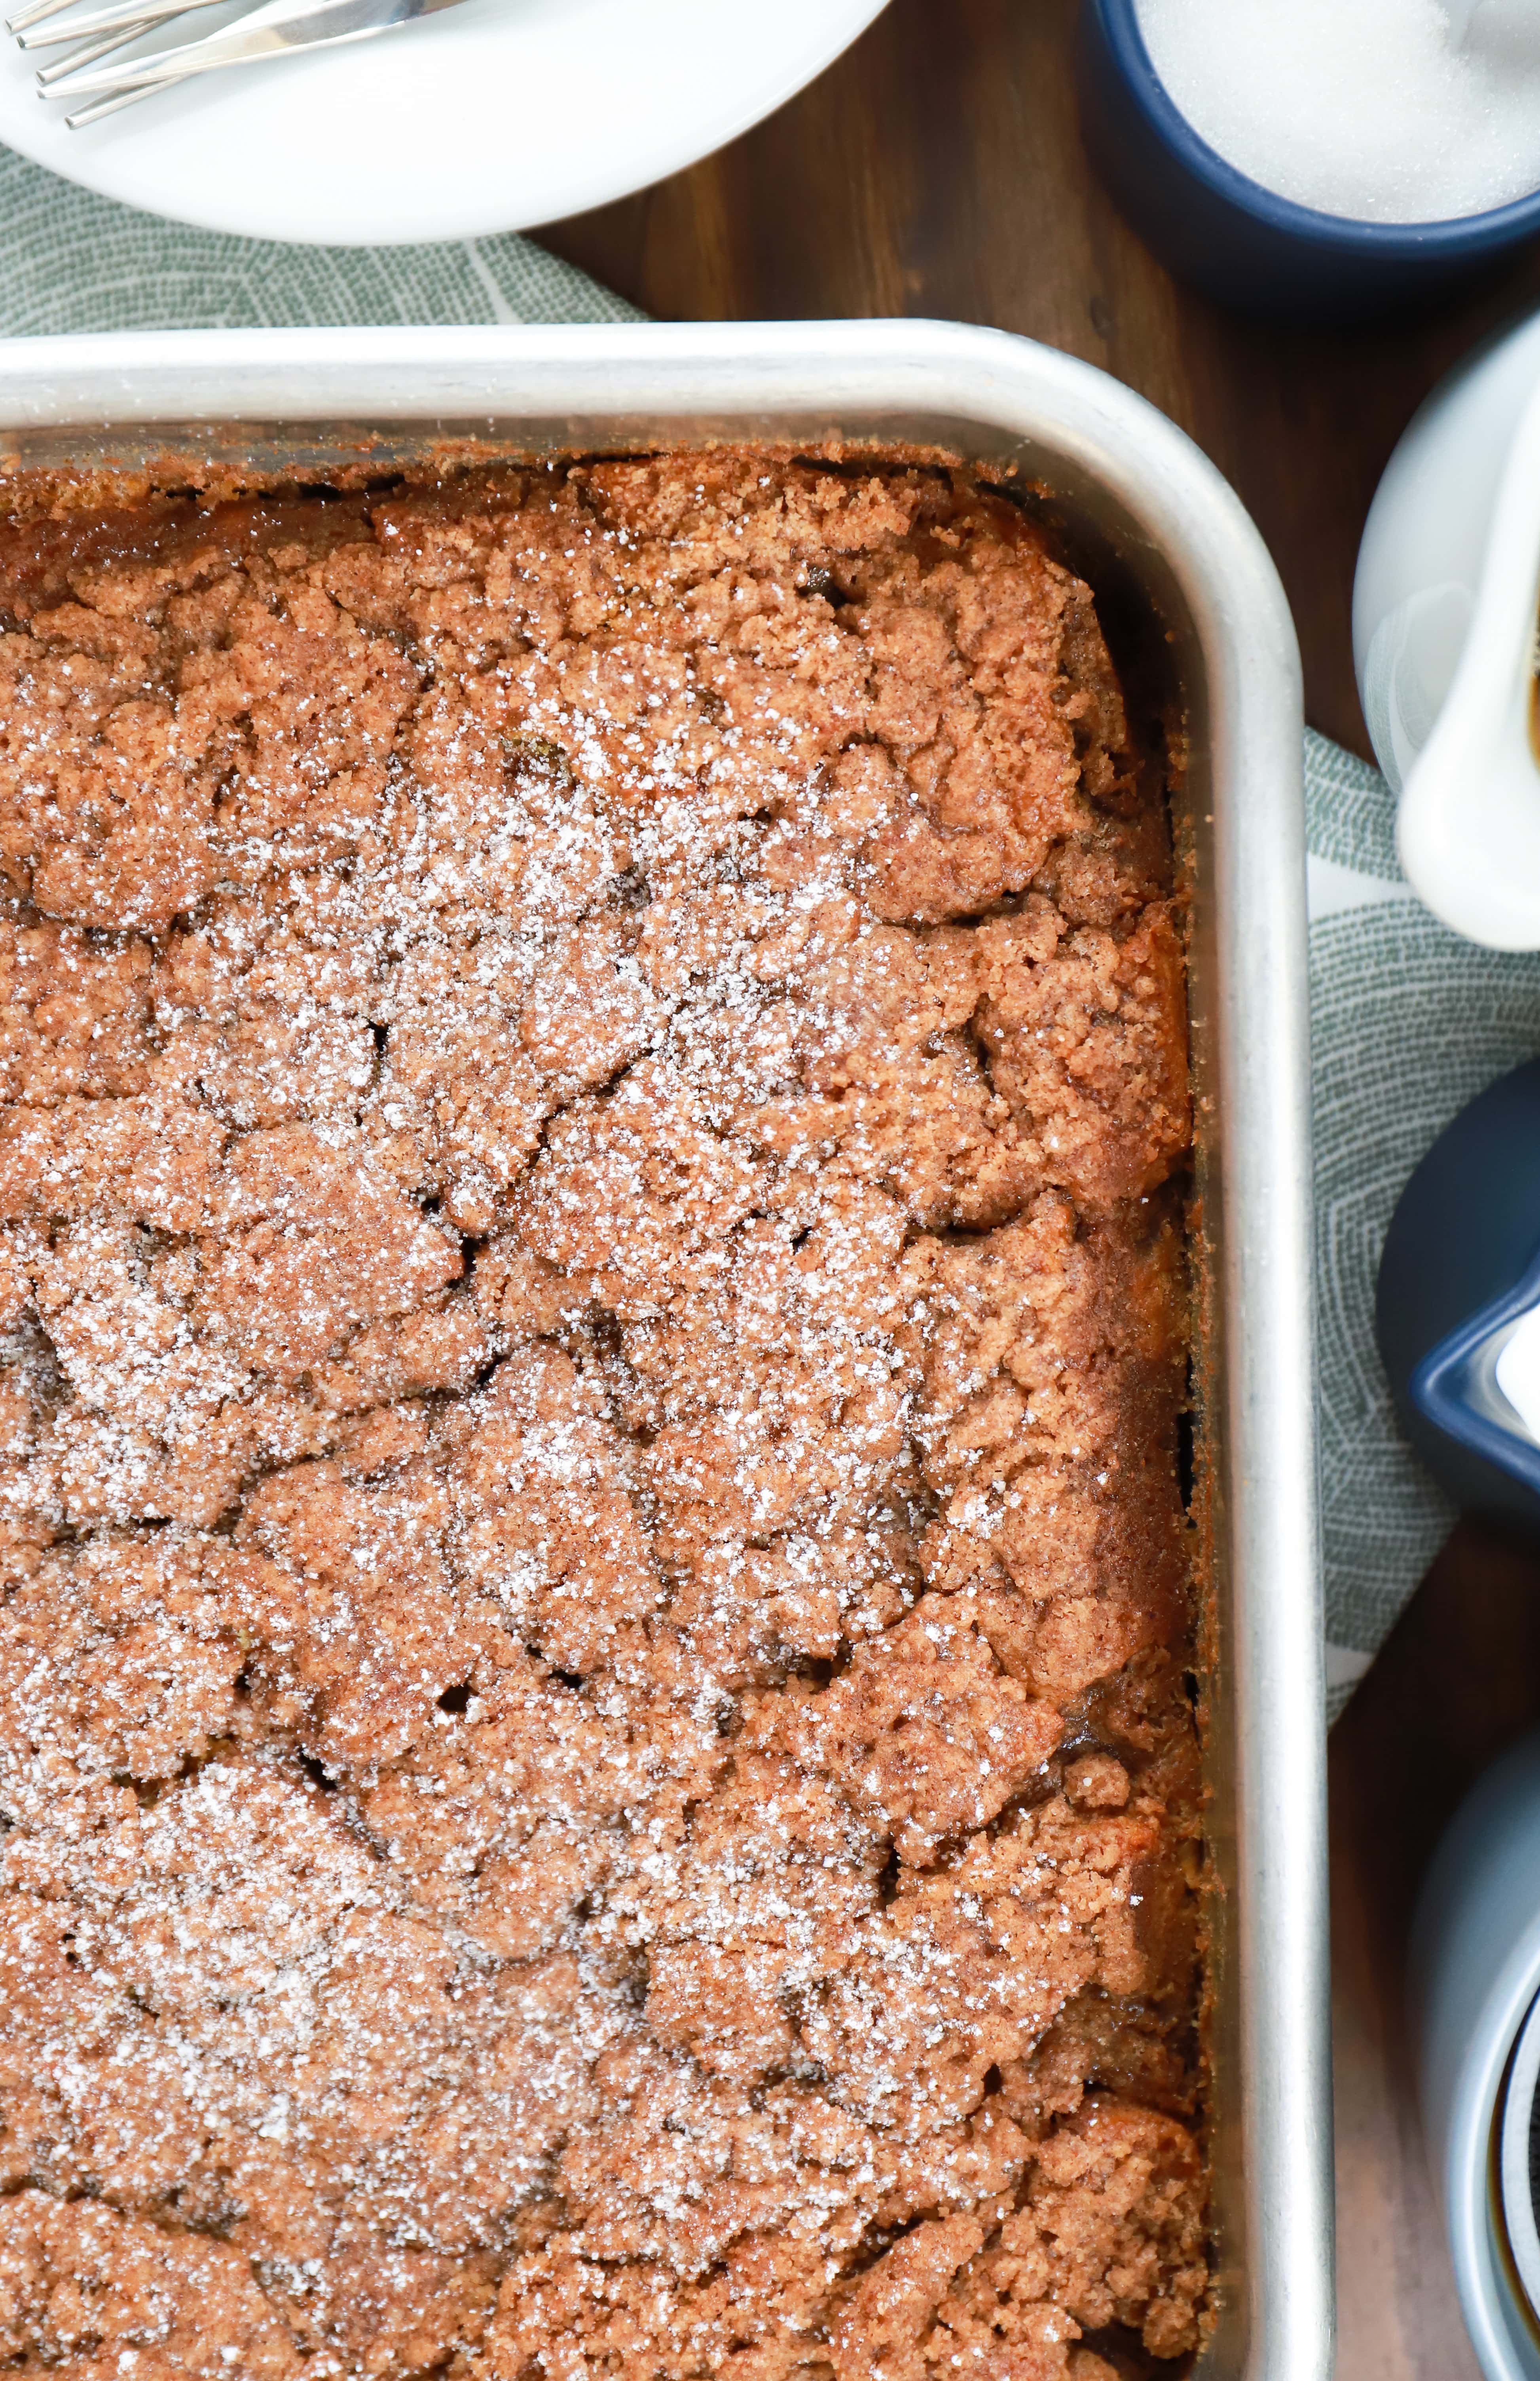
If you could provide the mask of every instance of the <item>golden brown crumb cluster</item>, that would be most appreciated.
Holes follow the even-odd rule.
[[[1089,595],[1015,505],[941,469],[808,464],[750,450],[470,474],[436,488],[59,519],[0,537],[0,1410],[6,1584],[0,1651],[0,2369],[91,2381],[451,2375],[485,2381],[1107,2381],[1193,2349],[1207,2282],[1192,2044],[1197,1810],[1176,1442],[1186,1347],[1176,1174],[1188,1143],[1182,979],[1158,773],[1136,761]]]

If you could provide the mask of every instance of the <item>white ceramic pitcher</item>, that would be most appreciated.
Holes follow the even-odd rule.
[[[1540,314],[1489,342],[1451,373],[1425,403],[1399,444],[1376,492],[1361,544],[1354,591],[1353,636],[1359,687],[1376,753],[1401,800],[1397,834],[1403,870],[1431,910],[1461,934],[1498,948],[1540,949],[1540,763],[1532,733],[1536,622],[1540,613]]]

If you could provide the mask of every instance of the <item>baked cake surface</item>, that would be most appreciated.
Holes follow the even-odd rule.
[[[955,471],[867,459],[836,468],[752,449],[470,473],[358,496],[66,513],[0,534],[0,1300],[6,1598],[1,1612],[0,2369],[78,2377],[483,2375],[490,2381],[1110,2379],[1192,2350],[1207,2287],[1194,2029],[1198,1812],[1177,1439],[1187,1349],[1179,1189],[1188,1138],[1182,968],[1158,770],[1136,755],[1090,597],[1021,507]]]

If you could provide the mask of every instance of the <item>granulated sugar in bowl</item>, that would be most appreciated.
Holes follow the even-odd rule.
[[[1138,23],[1151,61],[1170,97],[1199,137],[1236,169],[1282,197],[1328,214],[1387,225],[1449,221],[1501,207],[1540,188],[1540,0],[1136,0]]]

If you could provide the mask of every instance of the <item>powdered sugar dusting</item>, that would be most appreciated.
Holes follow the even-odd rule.
[[[749,2353],[758,2377],[999,2369],[1097,2381],[1085,2331],[1185,2354],[1206,2284],[1191,2048],[1197,1786],[1180,1666],[1188,1616],[1173,1448],[1185,1349],[1173,1175],[1187,1143],[1182,973],[1158,770],[1135,752],[1088,596],[1014,505],[937,469],[819,466],[748,450],[469,476],[368,499],[191,508],[0,534],[0,1312],[7,1593],[0,1659],[6,2301],[5,2353],[80,2375],[695,2376]]]

